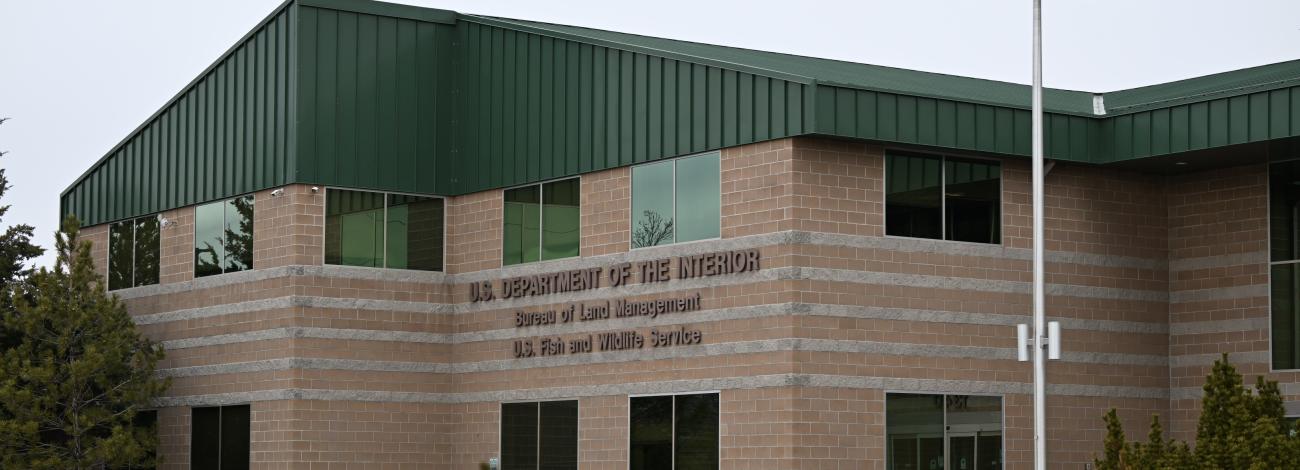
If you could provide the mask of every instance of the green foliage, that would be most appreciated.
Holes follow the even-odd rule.
[[[162,347],[140,335],[119,299],[106,294],[102,279],[93,269],[89,243],[78,241],[78,223],[70,217],[56,239],[57,259],[53,269],[37,271],[12,294],[13,308],[0,311],[0,325],[17,336],[15,342],[0,351],[0,436],[0,468],[61,469],[118,468],[133,464],[144,466],[156,445],[156,435],[132,424],[137,413],[165,390],[169,383],[154,376],[157,363],[163,356]]]
[[[1185,443],[1174,440],[1166,440],[1158,416],[1153,416],[1147,443],[1126,442],[1123,430],[1115,410],[1111,409],[1104,417],[1107,429],[1102,456],[1094,461],[1097,470],[1196,469],[1218,470],[1239,469],[1264,470],[1292,468],[1300,461],[1300,436],[1285,424],[1283,401],[1277,383],[1258,377],[1253,391],[1243,386],[1242,378],[1225,354],[1214,365],[1203,388],[1202,410],[1197,429],[1196,446],[1194,451]]]

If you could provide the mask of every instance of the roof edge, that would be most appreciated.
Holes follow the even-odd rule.
[[[313,7],[368,14],[448,24],[455,24],[459,15],[455,11],[401,4],[367,0],[298,0],[299,5]]]

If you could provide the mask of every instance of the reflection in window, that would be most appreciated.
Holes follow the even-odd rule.
[[[327,191],[325,230],[325,264],[367,267],[440,271],[443,265],[444,203],[443,198],[350,190],[331,189]]]
[[[718,152],[637,166],[632,169],[632,211],[633,215],[631,242],[633,248],[638,248],[720,237],[720,157]]]
[[[517,403],[502,403],[501,456],[501,470],[572,470],[577,468],[578,402],[574,400],[564,401]]]
[[[718,439],[719,397],[717,393],[668,396],[630,397],[630,430],[629,469],[634,470],[651,470],[673,468],[680,470],[717,470],[719,463]]]
[[[1269,228],[1270,234],[1271,332],[1273,369],[1300,369],[1300,235],[1300,188],[1300,161],[1287,161],[1270,164]]]
[[[1000,243],[1000,163],[995,161],[890,153],[886,159],[886,230],[889,235],[986,243]]]
[[[250,465],[250,405],[215,407],[196,407],[191,409],[191,430],[190,468],[196,470],[247,470]]]
[[[253,195],[239,197],[197,206],[195,213],[195,276],[199,277],[252,269],[253,251]]]
[[[505,190],[504,198],[503,243],[503,265],[509,265],[579,256],[580,216],[580,184],[577,178]]]
[[[886,400],[887,470],[918,470],[941,469],[995,470],[1002,468],[1002,410],[1000,397],[960,395],[888,394]]]
[[[153,215],[110,224],[109,239],[108,286],[110,290],[156,284],[159,282],[160,240],[160,225],[158,216]]]

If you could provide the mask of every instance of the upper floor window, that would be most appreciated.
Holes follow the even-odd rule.
[[[632,167],[632,211],[631,248],[638,248],[720,237],[720,153],[713,152],[705,154]]]
[[[197,206],[195,213],[195,277],[200,277],[251,269],[253,265],[253,212],[254,200],[252,194]]]
[[[502,470],[553,470],[578,468],[578,402],[574,400],[502,404],[500,453]]]
[[[526,186],[507,190],[504,195],[503,244],[503,265],[507,265],[579,256],[580,241],[580,186],[578,178]]]
[[[109,228],[108,287],[111,290],[155,284],[159,283],[160,239],[160,223],[157,214],[113,223]]]
[[[1300,159],[1270,164],[1269,200],[1271,319],[1272,359],[1273,369],[1300,369]]]
[[[1000,209],[1001,203],[1000,164],[996,161],[963,158],[891,153],[886,156],[885,172],[886,200],[886,231],[887,235],[986,243],[1000,243]]]
[[[329,189],[327,193],[325,229],[325,264],[434,271],[443,270],[444,204],[443,198],[388,193],[335,189]]]

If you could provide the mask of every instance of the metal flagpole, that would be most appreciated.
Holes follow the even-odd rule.
[[[1033,0],[1033,67],[1032,90],[1032,141],[1033,283],[1033,341],[1034,417],[1034,470],[1047,470],[1046,439],[1045,347],[1047,331],[1045,327],[1043,214],[1044,194],[1043,183],[1044,177],[1042,116],[1041,11],[1041,0]],[[1051,338],[1054,343],[1060,338]]]

